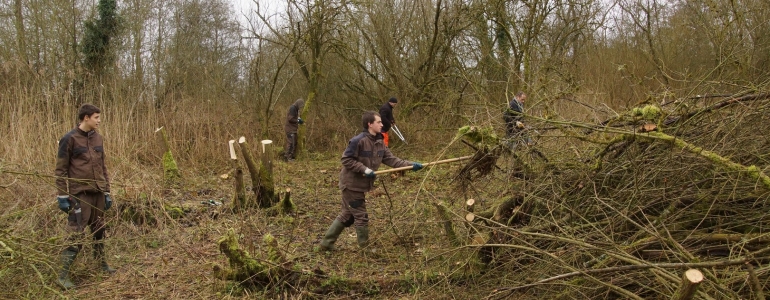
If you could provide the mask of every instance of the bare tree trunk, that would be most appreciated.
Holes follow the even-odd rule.
[[[30,63],[29,62],[27,55],[26,37],[24,24],[22,0],[14,0],[14,17],[15,15],[14,23],[16,28],[17,36],[17,43],[19,58],[26,64]]]

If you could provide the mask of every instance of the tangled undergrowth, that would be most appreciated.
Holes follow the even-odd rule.
[[[767,213],[770,138],[765,133],[770,116],[770,96],[764,92],[733,97],[685,99],[689,105],[640,106],[595,125],[527,116],[528,138],[469,139],[469,145],[454,142],[440,157],[466,155],[488,146],[494,160],[485,160],[485,172],[474,173],[460,184],[456,179],[470,166],[461,164],[429,167],[425,170],[380,178],[377,189],[368,195],[373,242],[370,249],[357,249],[354,232],[346,230],[338,242],[339,250],[331,253],[317,251],[318,240],[339,209],[338,155],[319,155],[301,162],[275,164],[276,188],[291,187],[296,210],[288,215],[273,215],[257,208],[234,213],[228,207],[233,196],[233,181],[220,175],[231,171],[227,165],[204,172],[180,170],[185,181],[180,188],[166,189],[156,183],[161,175],[128,178],[115,196],[118,203],[108,214],[109,227],[108,252],[119,272],[107,279],[96,271],[95,263],[85,255],[77,260],[74,270],[78,290],[63,292],[53,285],[57,254],[64,242],[64,219],[39,185],[50,180],[30,172],[15,172],[13,166],[2,165],[4,210],[0,215],[0,298],[96,297],[94,291],[117,298],[245,298],[254,297],[296,299],[357,298],[432,298],[546,299],[671,298],[680,288],[684,271],[695,268],[705,275],[695,294],[704,299],[759,299],[767,292],[770,275],[770,223]],[[233,276],[226,268],[234,263],[225,253],[240,257],[239,264],[257,271],[254,277]],[[438,157],[419,156],[396,145],[393,152],[404,158],[428,162]]]

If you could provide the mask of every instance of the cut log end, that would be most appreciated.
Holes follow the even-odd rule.
[[[702,282],[704,278],[703,273],[696,269],[690,269],[685,272],[685,276],[684,277],[691,283],[698,283]]]
[[[261,141],[262,149],[262,153],[267,153],[267,150],[270,146],[271,148],[272,140],[263,140]]]
[[[474,210],[474,206],[476,201],[475,200],[471,198],[466,200],[466,211],[471,212],[475,211]]]
[[[467,213],[469,214],[466,214],[465,219],[466,221],[471,222],[475,219],[475,214],[471,213]]]
[[[241,144],[245,143],[246,141],[246,140],[245,136],[241,136],[238,140],[238,143]]]
[[[231,140],[228,142],[229,146],[230,156],[231,160],[237,160],[237,158],[234,147],[235,140]]]
[[[286,188],[285,192],[286,191],[288,193],[292,192],[291,191],[291,188]]]

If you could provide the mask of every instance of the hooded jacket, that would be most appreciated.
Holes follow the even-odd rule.
[[[285,132],[290,133],[294,133],[298,132],[298,128],[299,126],[298,121],[300,112],[304,106],[304,99],[297,99],[289,108],[287,114],[286,120],[284,128]]]
[[[383,133],[387,133],[395,121],[392,110],[392,105],[391,107],[390,102],[387,102],[381,106],[379,110],[379,113],[383,124],[382,131]]]
[[[339,186],[341,190],[347,189],[360,192],[367,192],[373,189],[375,178],[364,177],[364,173],[367,168],[377,171],[382,163],[394,168],[408,166],[414,163],[395,157],[388,148],[384,146],[382,134],[371,135],[367,130],[354,137],[349,141],[348,145],[343,154],[341,160],[343,167],[340,174]]]
[[[61,138],[58,151],[55,172],[56,180],[57,195],[74,195],[83,192],[110,192],[109,177],[105,162],[106,157],[103,145],[103,139],[101,135],[93,130],[86,132],[76,127]]]

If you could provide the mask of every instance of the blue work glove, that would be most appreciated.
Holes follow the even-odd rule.
[[[57,195],[57,200],[59,209],[66,213],[68,213],[70,209],[69,196],[65,195],[59,195],[58,197]]]
[[[369,178],[375,178],[376,176],[376,175],[372,169],[366,168],[364,175]]]
[[[422,164],[417,162],[413,162],[412,167],[413,167],[413,171],[417,171],[423,168],[423,165]]]
[[[111,193],[104,193],[105,197],[105,211],[109,209],[112,205],[112,200],[110,194]]]
[[[298,118],[298,124],[304,124],[304,120],[300,118]]]

